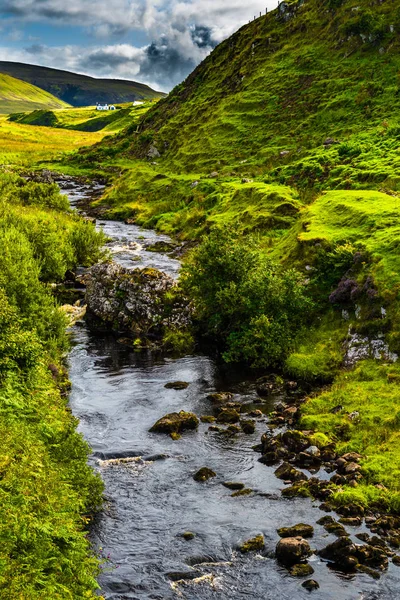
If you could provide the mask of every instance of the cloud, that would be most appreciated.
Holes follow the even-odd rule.
[[[85,28],[86,34],[73,45],[62,48],[47,47],[43,45],[35,45],[19,51],[20,60],[27,56],[36,63],[103,77],[134,78],[167,91],[188,75],[199,62],[220,42],[255,15],[265,11],[265,7],[273,8],[278,0],[230,0],[229,4],[223,0],[67,0],[0,0],[0,13],[9,17],[19,29],[22,23],[37,22]],[[142,47],[137,47],[125,41],[135,30],[144,33],[150,42]],[[87,47],[88,35],[93,44]],[[119,37],[125,43],[116,43]]]

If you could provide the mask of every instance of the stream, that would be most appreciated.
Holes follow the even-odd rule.
[[[94,527],[91,543],[107,560],[99,580],[102,595],[108,600],[159,599],[222,600],[257,599],[302,600],[311,596],[301,585],[306,578],[294,578],[278,565],[273,555],[278,539],[277,528],[303,522],[315,526],[315,534],[310,546],[320,549],[336,539],[315,522],[324,515],[310,499],[285,500],[279,493],[284,484],[274,476],[275,467],[268,467],[258,462],[260,456],[252,449],[266,429],[266,418],[258,419],[256,434],[227,436],[209,430],[209,424],[201,424],[198,431],[183,434],[181,440],[173,441],[167,436],[149,433],[149,428],[161,417],[170,412],[183,410],[195,412],[198,416],[212,414],[212,409],[208,394],[219,391],[229,391],[235,394],[234,401],[244,403],[267,414],[283,396],[277,395],[259,405],[255,382],[248,375],[219,364],[209,356],[195,355],[177,359],[149,352],[135,352],[108,334],[92,334],[82,322],[73,327],[74,344],[68,361],[72,388],[70,403],[73,412],[80,420],[79,430],[92,447],[91,465],[100,472],[105,484],[106,504]],[[320,589],[310,594],[318,600],[394,600],[400,598],[400,569],[392,564],[378,582],[365,574],[345,575],[336,572],[314,554],[309,561],[316,573],[311,577],[319,582]],[[99,220],[98,224],[112,240],[109,246],[115,260],[126,267],[152,266],[177,278],[180,263],[164,254],[146,251],[144,245],[169,238],[124,223]],[[267,549],[261,553],[241,554],[237,549],[238,545],[262,532]],[[232,492],[221,485],[225,481],[241,482],[254,491],[250,496],[232,497]],[[214,470],[218,476],[205,483],[196,483],[192,475],[204,465]],[[93,192],[88,186],[78,186],[67,192],[72,205]],[[191,385],[181,392],[165,388],[166,383],[183,380]],[[130,457],[135,460],[124,464],[108,461],[116,457]],[[193,532],[194,538],[188,541],[181,536],[185,532]],[[348,528],[353,534],[363,529]]]

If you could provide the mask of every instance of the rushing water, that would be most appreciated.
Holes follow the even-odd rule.
[[[301,600],[310,596],[301,586],[304,579],[294,579],[276,563],[273,554],[278,538],[276,528],[302,522],[316,525],[312,546],[318,549],[335,539],[314,523],[323,515],[309,499],[284,500],[280,495],[282,484],[273,474],[274,468],[262,465],[252,448],[266,429],[266,419],[260,419],[254,435],[239,434],[232,437],[208,431],[208,425],[202,424],[197,432],[184,434],[179,441],[147,431],[165,413],[185,409],[200,416],[213,412],[207,394],[217,391],[233,391],[236,400],[252,407],[257,400],[254,382],[237,372],[231,372],[206,356],[188,356],[177,360],[149,353],[136,353],[110,336],[92,334],[82,325],[74,328],[75,344],[70,356],[70,377],[72,381],[71,408],[80,421],[80,430],[93,448],[92,464],[100,471],[105,483],[107,502],[94,530],[93,544],[108,560],[99,581],[105,599],[131,599],[264,599]],[[321,588],[311,596],[319,600],[394,600],[400,598],[400,569],[392,565],[379,582],[365,575],[345,577],[331,570],[314,555],[310,560]],[[152,266],[176,276],[180,263],[164,255],[148,252],[143,248],[147,243],[169,238],[122,223],[100,221],[99,225],[114,240],[109,244],[115,259],[125,266]],[[237,550],[238,544],[260,533],[265,534],[266,552],[242,556]],[[223,481],[239,481],[254,490],[253,495],[233,498],[229,490],[222,486]],[[202,484],[193,481],[193,474],[204,465],[218,473],[216,478]],[[165,383],[178,380],[189,382],[189,387],[182,391],[166,390]],[[132,457],[131,463],[115,464],[106,460],[119,456]],[[78,189],[69,195],[72,203],[90,190]],[[196,535],[188,542],[181,535],[188,530]],[[262,409],[266,412],[272,408],[273,398]]]

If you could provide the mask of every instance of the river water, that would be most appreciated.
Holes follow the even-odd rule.
[[[228,436],[208,431],[209,425],[201,424],[197,432],[185,434],[176,442],[166,436],[149,433],[149,428],[161,417],[170,412],[183,410],[192,411],[199,416],[213,413],[207,394],[218,391],[232,391],[237,401],[267,413],[281,397],[272,397],[260,407],[253,381],[245,374],[227,369],[208,356],[197,355],[176,359],[148,352],[137,353],[108,335],[91,333],[83,323],[73,329],[74,345],[69,358],[70,376],[72,383],[71,408],[80,421],[79,429],[93,448],[91,462],[100,472],[105,484],[106,505],[94,528],[93,545],[107,560],[99,580],[102,595],[108,600],[145,599],[235,600],[246,599],[303,600],[311,595],[300,585],[304,580],[291,577],[273,558],[278,527],[304,522],[316,526],[312,547],[321,548],[336,539],[315,523],[323,514],[310,499],[284,500],[280,494],[283,484],[274,475],[274,469],[258,462],[259,455],[251,450],[267,427],[266,419],[258,419],[256,434]],[[400,569],[392,565],[379,582],[363,574],[348,577],[339,574],[314,555],[309,561],[315,570],[313,577],[322,587],[311,596],[318,600],[394,600],[400,598]],[[143,246],[167,237],[131,225],[101,220],[98,224],[112,239],[110,247],[116,261],[131,267],[153,266],[177,277],[180,263],[164,255],[146,251]],[[266,551],[243,556],[236,550],[239,544],[260,533],[265,537]],[[241,482],[254,491],[250,496],[236,497],[221,484],[225,481]],[[211,467],[218,476],[203,484],[194,482],[193,474],[203,466]],[[166,383],[178,380],[189,382],[189,387],[184,391],[165,390]],[[88,188],[78,188],[68,193],[72,204],[91,192]],[[132,463],[111,464],[107,459],[120,456],[132,457]],[[189,530],[196,536],[187,542],[181,535]]]

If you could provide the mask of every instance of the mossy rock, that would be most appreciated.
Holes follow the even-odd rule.
[[[287,462],[284,462],[274,473],[277,478],[294,482],[307,481],[307,476],[302,472],[291,465]]]
[[[208,395],[207,398],[208,399],[214,404],[224,404],[230,401],[233,397],[233,393],[229,392],[221,392],[219,393],[213,393]]]
[[[202,467],[193,477],[193,479],[198,482],[203,482],[207,481],[212,478],[216,477],[216,473],[212,470],[207,467]]]
[[[232,435],[236,435],[240,433],[241,432],[241,428],[239,426],[235,425],[229,425],[226,430],[226,432],[232,434]]]
[[[245,488],[245,489],[240,490],[232,494],[231,497],[236,498],[236,497],[247,496],[253,493],[253,490],[249,488]]]
[[[255,421],[251,420],[241,420],[240,425],[242,430],[245,434],[249,435],[254,433],[256,429],[256,425]]]
[[[288,498],[292,498],[299,497],[308,498],[312,496],[306,482],[301,482],[283,489],[281,493],[283,497]]]
[[[318,582],[314,580],[308,580],[302,583],[302,587],[309,591],[309,592],[317,590],[321,587],[320,586]]]
[[[242,483],[238,482],[223,482],[222,485],[228,489],[232,490],[233,491],[239,491],[244,489],[245,487],[246,486]]]
[[[240,416],[239,412],[235,409],[231,408],[223,408],[218,415],[217,420],[218,423],[225,424],[234,424],[239,422],[240,420]]]
[[[264,550],[265,546],[264,536],[261,534],[243,543],[239,548],[240,552],[244,554],[246,553]]]
[[[213,423],[217,420],[216,419],[214,416],[210,415],[205,415],[200,417],[200,421],[203,423]]]
[[[291,537],[297,537],[299,536],[305,538],[309,538],[313,536],[314,532],[314,528],[310,525],[305,524],[301,523],[290,527],[284,527],[277,530],[278,535],[282,538]]]
[[[187,430],[196,430],[199,425],[199,420],[195,414],[183,411],[176,413],[171,413],[163,417],[152,426],[150,432],[154,433],[173,434],[178,434]]]
[[[180,381],[175,381],[177,382],[173,382],[167,383],[164,387],[167,389],[171,389],[176,390],[178,391],[187,389],[189,387],[189,383]]]
[[[294,577],[304,577],[312,575],[315,572],[313,568],[310,564],[306,563],[300,563],[295,565],[289,570],[290,574]]]
[[[339,523],[331,516],[328,515],[323,517],[317,521],[318,524],[323,526],[326,531],[335,535],[339,537],[344,537],[349,536],[345,529],[343,525]]]
[[[184,540],[189,541],[193,540],[196,536],[193,532],[184,532],[182,535],[182,537]]]

